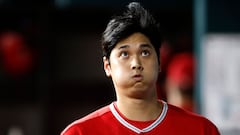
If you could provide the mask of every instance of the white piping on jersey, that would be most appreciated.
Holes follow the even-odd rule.
[[[140,129],[131,124],[124,120],[116,110],[114,106],[114,103],[111,103],[110,105],[110,109],[113,114],[118,121],[126,127],[135,132],[139,134],[139,133],[143,133],[151,131],[153,129],[160,124],[165,117],[168,109],[168,107],[166,102],[162,101],[163,105],[163,109],[161,114],[152,124],[147,127],[143,129]]]

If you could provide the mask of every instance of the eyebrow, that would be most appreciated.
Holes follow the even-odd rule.
[[[151,48],[153,47],[149,44],[140,44],[140,48]],[[131,47],[128,45],[123,45],[118,48],[119,50]]]
[[[118,48],[119,50],[127,48],[129,48],[129,45],[123,45]]]

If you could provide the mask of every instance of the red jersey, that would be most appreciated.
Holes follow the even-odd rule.
[[[137,135],[141,134],[148,135],[220,135],[219,131],[214,124],[207,119],[203,117],[196,114],[191,113],[174,106],[170,105],[163,101],[161,101],[163,105],[163,109],[161,113],[158,118],[152,121],[141,122],[139,121],[133,121],[128,119],[121,114],[113,103],[98,110],[81,119],[78,120],[69,125],[60,135]]]

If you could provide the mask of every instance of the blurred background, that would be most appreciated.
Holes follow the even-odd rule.
[[[0,135],[58,135],[67,125],[93,111],[112,102],[115,98],[113,86],[110,79],[106,77],[103,70],[100,38],[110,18],[114,15],[121,12],[130,1],[126,0],[113,1],[109,0],[37,0],[33,1],[27,0],[0,0]],[[162,71],[159,75],[159,79],[157,84],[159,98],[183,108],[206,116],[216,124],[223,135],[240,135],[240,127],[238,123],[240,119],[240,62],[240,16],[238,7],[240,3],[236,0],[139,0],[145,8],[149,9],[160,23],[163,33],[163,44],[160,50]]]

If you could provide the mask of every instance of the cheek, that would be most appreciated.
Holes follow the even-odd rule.
[[[124,74],[125,76],[127,71],[126,67],[123,66],[125,65],[114,65],[114,67],[112,67],[112,76],[116,78],[121,78],[119,79],[124,78]]]
[[[128,86],[128,82],[129,78],[128,80],[127,76],[126,72],[122,71],[124,70],[115,70],[113,74],[112,75],[112,80],[116,88],[117,87],[124,87]]]
[[[125,62],[125,64],[121,63],[110,63],[112,64],[111,67],[112,67],[111,74],[113,81],[119,85],[120,83],[122,86],[122,83],[126,83],[127,79],[128,80],[127,76],[128,78],[128,71],[129,73],[128,68],[126,64]]]
[[[153,63],[149,63],[149,68],[145,71],[148,72],[149,75],[152,76],[153,79],[157,79],[158,77],[159,70],[159,66],[157,62],[151,62]]]

